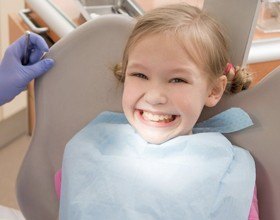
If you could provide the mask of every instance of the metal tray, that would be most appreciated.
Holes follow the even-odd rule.
[[[77,3],[82,15],[84,16],[86,20],[89,20],[97,16],[108,14],[121,14],[128,15],[132,17],[136,17],[143,14],[145,12],[132,0],[76,0]]]

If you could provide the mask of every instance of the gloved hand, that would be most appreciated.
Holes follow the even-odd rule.
[[[16,41],[8,47],[6,51],[3,59],[0,65],[0,105],[10,101],[17,95],[26,88],[27,84],[33,79],[48,71],[54,64],[54,61],[51,59],[46,59],[40,60],[43,54],[49,50],[48,46],[43,38],[37,34],[31,33],[30,36],[30,43],[29,48],[30,52],[29,61],[26,66],[22,65],[22,61],[24,54],[26,46],[26,36],[23,36]]]

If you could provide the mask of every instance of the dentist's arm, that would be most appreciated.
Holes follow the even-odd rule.
[[[0,105],[10,101],[17,95],[26,88],[27,85],[30,81],[46,72],[54,65],[54,61],[51,59],[46,59],[40,60],[44,52],[46,52],[49,50],[48,46],[43,38],[37,34],[31,33],[30,36],[30,42],[29,49],[30,51],[27,65],[22,65],[22,60],[25,52],[26,46],[26,36],[23,36],[16,41],[8,47],[2,60],[0,64]]]

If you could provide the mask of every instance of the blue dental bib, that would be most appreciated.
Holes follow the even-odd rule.
[[[239,109],[231,109],[225,112],[197,125],[193,135],[179,136],[159,145],[150,144],[143,140],[128,123],[124,115],[119,113],[105,112],[100,115],[72,138],[66,146],[63,161],[62,188],[60,204],[60,220],[66,220],[168,220],[238,220],[247,220],[252,200],[255,181],[255,165],[252,156],[244,149],[234,146],[219,132],[225,127],[228,132],[239,130],[252,125],[248,115]],[[223,126],[219,125],[220,117],[229,119],[236,110],[244,123]]]

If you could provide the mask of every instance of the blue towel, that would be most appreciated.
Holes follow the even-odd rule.
[[[231,108],[209,119],[199,123],[197,123],[193,129],[193,133],[212,132],[219,132],[224,134],[239,131],[253,125],[253,123],[251,119],[247,113],[241,109],[239,108]]]
[[[174,138],[160,145],[150,144],[143,140],[128,123],[123,114],[108,112],[104,112],[73,137],[66,146],[63,162],[62,190],[60,204],[60,220],[87,220],[91,219],[100,220],[178,220],[195,219],[204,220],[208,219],[219,220],[225,220],[248,219],[255,181],[255,165],[252,157],[249,152],[241,148],[234,146],[219,132],[211,132],[212,125],[207,124],[207,133],[199,133]],[[216,124],[218,116],[209,122]],[[243,117],[249,117],[241,110]],[[222,113],[222,117],[231,112]],[[227,130],[231,126],[227,125]],[[199,125],[200,132],[202,127]],[[246,128],[243,124],[242,129]]]

